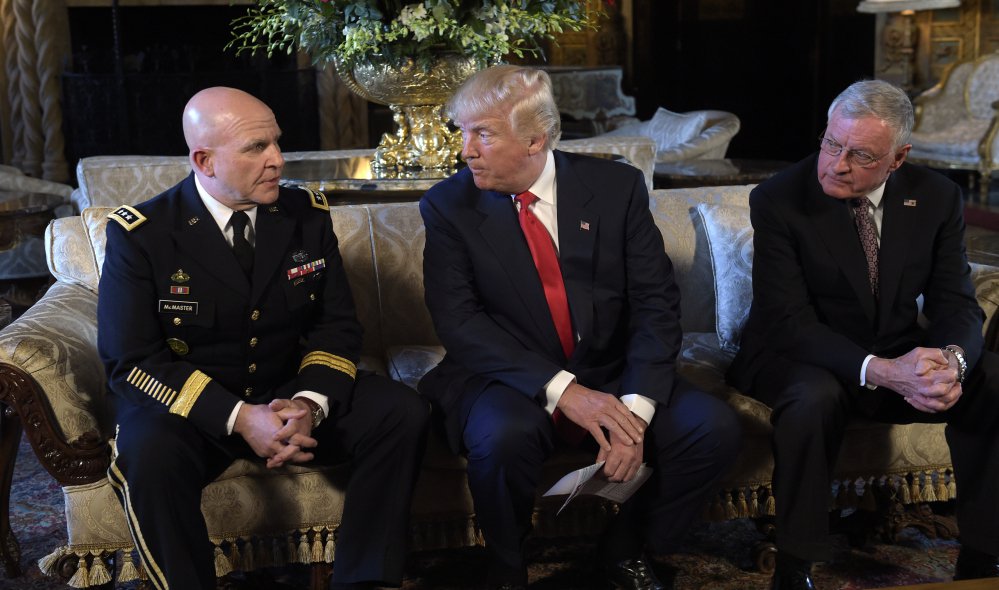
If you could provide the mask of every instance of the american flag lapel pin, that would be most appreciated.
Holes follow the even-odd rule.
[[[906,199],[903,201],[903,205],[909,207],[916,207],[917,205],[917,201],[918,200],[914,199],[909,198],[911,199]]]
[[[583,231],[589,231],[590,227],[590,226],[589,222],[580,220],[580,230]]]

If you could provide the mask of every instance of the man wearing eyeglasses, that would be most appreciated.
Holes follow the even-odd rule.
[[[999,407],[999,357],[983,349],[983,314],[977,303],[965,251],[962,195],[958,186],[935,172],[905,163],[913,120],[912,103],[900,89],[879,80],[853,83],[831,103],[819,151],[753,189],[750,200],[754,239],[753,302],[739,350],[728,375],[731,383],[771,406],[774,432],[777,563],[773,589],[812,589],[811,563],[830,559],[827,515],[832,473],[848,419],[857,416],[888,423],[943,422],[959,488],[957,504],[962,546],[955,569],[955,579],[997,577],[999,543]]]

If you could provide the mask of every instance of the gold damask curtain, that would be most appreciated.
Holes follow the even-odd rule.
[[[70,54],[68,16],[65,0],[0,0],[0,149],[0,162],[14,166],[31,176],[62,182],[69,180],[69,169],[65,159],[61,101],[61,74]]]

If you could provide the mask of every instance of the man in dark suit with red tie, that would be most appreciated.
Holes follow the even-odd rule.
[[[847,420],[856,415],[891,423],[945,422],[958,488],[958,514],[962,543],[955,578],[996,577],[999,534],[999,357],[983,349],[983,314],[976,301],[964,244],[963,202],[959,187],[939,174],[905,163],[913,120],[913,106],[904,92],[883,81],[863,81],[850,86],[832,102],[818,152],[755,188],[750,199],[754,239],[753,301],[739,352],[730,369],[729,380],[773,408],[776,516],[778,554],[773,589],[812,589],[811,562],[828,560],[828,501],[832,474]]]
[[[272,111],[257,98],[234,88],[216,87],[199,91],[186,105],[182,122],[193,172],[180,183],[140,205],[120,207],[110,215],[98,305],[98,347],[106,369],[118,427],[115,455],[107,474],[128,517],[128,525],[146,573],[157,590],[215,589],[216,581],[213,551],[201,510],[202,489],[238,458],[254,460],[271,468],[314,461],[321,464],[351,463],[352,471],[345,493],[345,509],[337,531],[332,589],[362,589],[401,584],[406,552],[410,501],[424,446],[430,405],[407,386],[357,368],[362,335],[324,195],[279,186],[284,161],[278,142],[281,133]]]
[[[630,481],[644,460],[653,468],[653,475],[623,507],[600,542],[599,563],[618,588],[664,588],[647,564],[646,551],[660,555],[675,550],[713,483],[733,461],[740,428],[726,404],[694,388],[676,374],[676,358],[680,347],[679,294],[661,236],[649,212],[648,194],[641,171],[624,164],[552,150],[561,132],[548,74],[528,67],[498,66],[481,71],[466,82],[449,104],[449,114],[463,132],[465,169],[428,191],[420,205],[427,232],[424,266],[427,303],[447,355],[420,383],[420,390],[436,404],[453,450],[467,455],[469,484],[490,557],[489,583],[492,588],[523,588],[527,581],[522,545],[527,536],[542,464],[558,444],[589,444],[604,463],[603,476],[612,481]]]

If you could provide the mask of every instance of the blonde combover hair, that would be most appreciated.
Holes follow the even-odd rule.
[[[528,137],[540,132],[546,137],[546,149],[553,150],[561,135],[560,116],[553,95],[550,77],[544,70],[511,65],[498,65],[479,71],[463,83],[445,107],[445,112],[452,120],[459,121],[497,111],[508,110],[511,126],[518,135]]]

